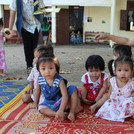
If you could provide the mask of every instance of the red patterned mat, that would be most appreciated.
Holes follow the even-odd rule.
[[[52,117],[42,116],[44,115],[39,114],[39,112],[33,109],[29,110],[25,116],[19,121],[20,120],[14,121],[9,121],[14,123],[7,133],[8,134],[29,134],[33,132],[35,134],[114,134],[133,134],[134,132],[134,120],[133,120],[129,118],[123,123],[111,121],[104,120],[99,118],[97,118],[89,112],[88,107],[90,106],[84,105],[84,111],[76,115],[76,121],[74,122],[73,123],[67,120],[63,122],[60,122],[56,120]]]
[[[68,120],[64,121],[65,122],[60,122],[51,117],[44,116],[34,109],[29,109],[29,105],[21,101],[22,92],[13,102],[7,105],[10,107],[6,107],[6,111],[4,112],[3,113],[4,109],[0,109],[1,113],[0,114],[0,134],[134,134],[134,121],[130,118],[126,119],[124,123],[117,122],[104,120],[105,119],[96,118],[95,115],[91,114],[89,110],[89,106],[85,105],[84,106],[84,110],[76,115],[76,119],[73,123]],[[26,90],[28,89],[28,85],[25,89]],[[12,105],[15,104],[14,106]]]

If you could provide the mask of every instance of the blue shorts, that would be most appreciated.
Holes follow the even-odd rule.
[[[53,104],[42,104],[40,105],[39,106],[39,110],[43,108],[46,108],[48,107],[54,111],[57,111],[59,108],[61,103],[62,97],[60,99]],[[78,90],[76,86],[70,85],[71,86],[67,87],[68,96],[70,97],[75,90],[78,92]],[[43,105],[45,106],[43,107],[42,105]]]
[[[67,87],[68,94],[69,98],[73,92],[73,91],[77,90],[78,91],[77,87],[73,85],[69,85],[71,86]]]

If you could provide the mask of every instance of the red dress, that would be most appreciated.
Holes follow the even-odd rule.
[[[94,101],[98,95],[101,88],[102,88],[104,80],[104,73],[101,73],[101,76],[99,88],[94,88],[92,83],[88,83],[88,75],[85,75],[86,84],[84,84],[84,87],[88,88],[87,89],[87,99],[90,101]],[[99,83],[98,82],[98,84],[99,84]]]

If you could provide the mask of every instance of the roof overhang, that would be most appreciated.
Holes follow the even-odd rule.
[[[12,0],[0,0],[0,5],[9,5],[10,4]]]
[[[46,6],[98,6],[107,7],[111,7],[112,5],[112,1],[114,0],[43,0]]]

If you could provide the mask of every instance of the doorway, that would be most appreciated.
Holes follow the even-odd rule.
[[[61,9],[59,13],[56,14],[56,44],[62,45],[69,44],[69,10],[67,9]]]
[[[70,6],[69,9],[69,32],[70,36],[69,34],[70,39],[70,43],[82,43],[83,41],[82,36],[83,38],[83,13],[84,7],[74,6]],[[77,35],[78,31],[80,34],[77,38],[78,33]],[[76,35],[74,35],[73,34],[74,38],[72,37],[72,33]],[[79,36],[79,40],[78,38]]]

